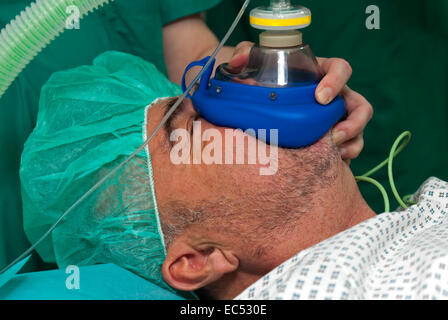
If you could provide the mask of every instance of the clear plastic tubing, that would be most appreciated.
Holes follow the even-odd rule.
[[[13,20],[0,31],[0,98],[19,74],[38,53],[65,30],[66,20],[69,16],[67,12],[67,8],[74,5],[79,9],[80,15],[80,19],[104,4],[114,0],[37,0],[26,8]]]

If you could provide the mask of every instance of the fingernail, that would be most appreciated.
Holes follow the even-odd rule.
[[[342,148],[338,151],[340,151],[340,154],[342,158],[344,157],[346,153],[346,149]]]
[[[324,105],[326,105],[329,103],[330,103],[332,95],[332,89],[327,87],[323,88],[321,88],[317,93],[318,102]]]
[[[343,131],[336,131],[333,135],[333,139],[335,144],[338,145],[345,141],[346,137],[346,133]]]

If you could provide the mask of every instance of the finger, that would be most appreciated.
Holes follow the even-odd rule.
[[[335,142],[338,146],[339,145],[354,138],[363,132],[368,123],[373,116],[373,108],[369,102],[361,95],[347,88],[343,91],[342,95],[346,103],[346,107],[348,114],[347,119],[337,124],[333,129]]]
[[[373,115],[373,109],[371,105],[365,97],[355,91],[351,89],[346,85],[343,89],[340,94],[341,96],[344,100],[346,105],[347,112],[350,113],[355,109],[361,106],[365,106],[364,107],[369,109],[370,119]]]
[[[319,103],[326,105],[332,101],[343,89],[350,78],[352,74],[352,69],[350,65],[347,61],[342,59],[336,58],[326,59],[322,58],[318,60],[322,70],[325,75],[316,90],[316,98]]]
[[[355,159],[359,156],[364,146],[364,141],[363,134],[359,135],[353,139],[345,143],[340,146],[340,151],[342,159],[346,160]]]
[[[252,48],[254,45],[254,43],[248,41],[244,41],[244,42],[239,43],[236,47],[232,57],[229,63],[229,66],[232,70],[237,72],[242,70],[247,64],[249,59],[250,52]]]

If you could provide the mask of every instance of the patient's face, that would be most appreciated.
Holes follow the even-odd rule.
[[[229,128],[217,127],[200,117],[189,100],[185,100],[171,120],[156,136],[149,146],[153,165],[156,195],[160,211],[163,229],[168,238],[176,237],[180,231],[186,230],[192,241],[200,242],[202,238],[225,246],[232,246],[248,257],[266,257],[266,266],[260,266],[260,274],[284,261],[285,257],[292,256],[308,244],[313,244],[331,236],[323,224],[321,233],[312,232],[304,242],[302,233],[300,243],[294,244],[294,239],[298,237],[297,228],[315,205],[322,205],[322,196],[346,168],[329,133],[314,145],[304,149],[293,150],[271,147],[261,144],[257,148],[266,147],[267,156],[278,153],[278,160],[264,162],[257,159],[254,164],[247,161],[253,151],[248,147],[258,139],[233,129],[234,136],[230,137],[226,132]],[[224,142],[214,145],[214,151],[210,154],[210,145],[213,141],[201,141],[199,149],[209,155],[216,153],[219,147],[224,157],[230,153],[235,157],[243,149],[246,161],[242,164],[208,164],[203,162],[194,165],[194,150],[189,156],[191,161],[178,164],[173,163],[173,147],[178,151],[181,144],[178,140],[170,142],[170,136],[175,138],[174,130],[183,129],[193,140],[195,135],[200,136],[210,130],[215,138],[221,134]],[[148,111],[148,133],[152,132],[165,114],[169,106],[168,100],[162,100]],[[328,217],[328,224],[337,227],[345,223],[336,217]],[[263,175],[261,169],[268,169],[269,175]],[[326,196],[331,202],[331,193]],[[253,265],[245,267],[256,268],[259,266]],[[227,142],[233,140],[233,146]],[[285,237],[291,241],[284,242]],[[241,141],[245,142],[243,147]]]

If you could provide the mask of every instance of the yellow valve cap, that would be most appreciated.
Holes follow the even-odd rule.
[[[255,28],[265,30],[284,30],[301,29],[307,27],[311,24],[311,11],[304,7],[290,7],[283,10],[276,10],[272,8],[260,7],[251,11],[250,16],[250,24]]]

